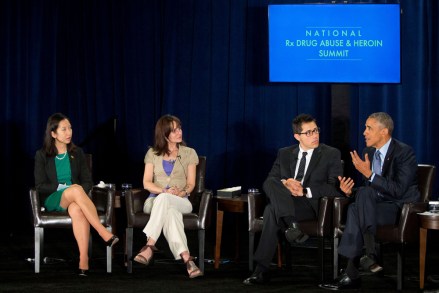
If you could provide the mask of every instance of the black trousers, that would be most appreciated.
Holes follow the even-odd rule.
[[[264,183],[264,191],[267,197],[268,203],[264,209],[262,234],[257,248],[255,253],[254,258],[257,263],[265,268],[269,267],[276,250],[279,232],[283,233],[286,225],[283,220],[285,218],[291,218],[297,221],[312,219],[317,218],[317,213],[318,199],[309,199],[305,197],[293,197],[287,188],[285,188],[280,180],[274,179],[267,179]]]
[[[366,187],[360,187],[355,196],[355,202],[349,205],[347,215],[346,226],[341,239],[338,250],[341,255],[352,259],[363,254],[362,253],[364,242],[363,235],[366,233],[376,234],[376,229],[377,225],[393,224],[396,223],[400,208],[395,202],[383,200],[373,188],[368,186]]]

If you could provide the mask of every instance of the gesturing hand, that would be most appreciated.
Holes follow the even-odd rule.
[[[351,151],[353,152],[350,152],[353,164],[356,170],[358,170],[361,174],[367,178],[369,178],[372,174],[371,165],[367,152],[365,155],[365,160],[363,161],[356,151]]]
[[[353,188],[355,184],[353,180],[354,179],[338,176],[338,178],[340,182],[340,188],[348,197],[352,195],[352,188]]]

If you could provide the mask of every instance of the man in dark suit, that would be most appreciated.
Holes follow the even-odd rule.
[[[319,287],[332,290],[353,289],[361,287],[361,281],[358,269],[360,265],[366,270],[372,272],[377,272],[383,269],[377,262],[375,247],[375,235],[377,225],[394,224],[403,204],[418,201],[420,196],[417,183],[417,163],[413,148],[393,138],[392,134],[394,127],[392,118],[386,113],[378,112],[370,115],[366,121],[364,135],[366,143],[366,147],[363,152],[364,160],[360,158],[356,151],[351,152],[352,161],[355,168],[364,176],[364,185],[357,190],[353,190],[354,182],[351,178],[339,178],[341,190],[348,196],[355,196],[355,202],[349,205],[345,229],[338,249],[340,254],[348,258],[348,264],[345,272],[341,275],[331,284],[323,284]],[[364,245],[366,249],[366,255],[360,258]]]
[[[243,282],[247,285],[266,283],[269,279],[268,274],[269,266],[274,255],[278,241],[278,233],[282,231],[289,242],[304,242],[308,237],[298,227],[298,221],[317,218],[319,198],[323,196],[337,196],[342,195],[338,188],[339,183],[337,178],[342,175],[341,152],[335,148],[319,143],[319,136],[320,131],[314,118],[307,114],[300,114],[293,120],[292,125],[294,137],[299,143],[295,145],[280,149],[270,172],[263,185],[268,202],[263,213],[264,223],[262,233],[255,255],[256,267],[252,275]]]

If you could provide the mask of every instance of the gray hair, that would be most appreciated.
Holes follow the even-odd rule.
[[[394,123],[390,115],[384,112],[375,112],[377,113],[373,113],[367,118],[372,118],[378,121],[383,127],[388,129],[390,137],[392,135],[394,128]]]

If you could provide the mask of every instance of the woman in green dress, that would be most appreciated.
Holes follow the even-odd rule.
[[[46,128],[44,140],[42,148],[36,152],[34,173],[36,189],[39,193],[44,206],[47,211],[67,211],[72,220],[73,233],[78,245],[80,257],[79,262],[79,276],[87,276],[89,267],[88,250],[90,230],[90,225],[96,230],[108,246],[113,246],[119,239],[109,231],[100,223],[95,205],[87,195],[91,189],[93,184],[90,172],[86,163],[84,152],[72,142],[72,128],[69,119],[64,115],[60,113],[56,113],[49,117]]]

